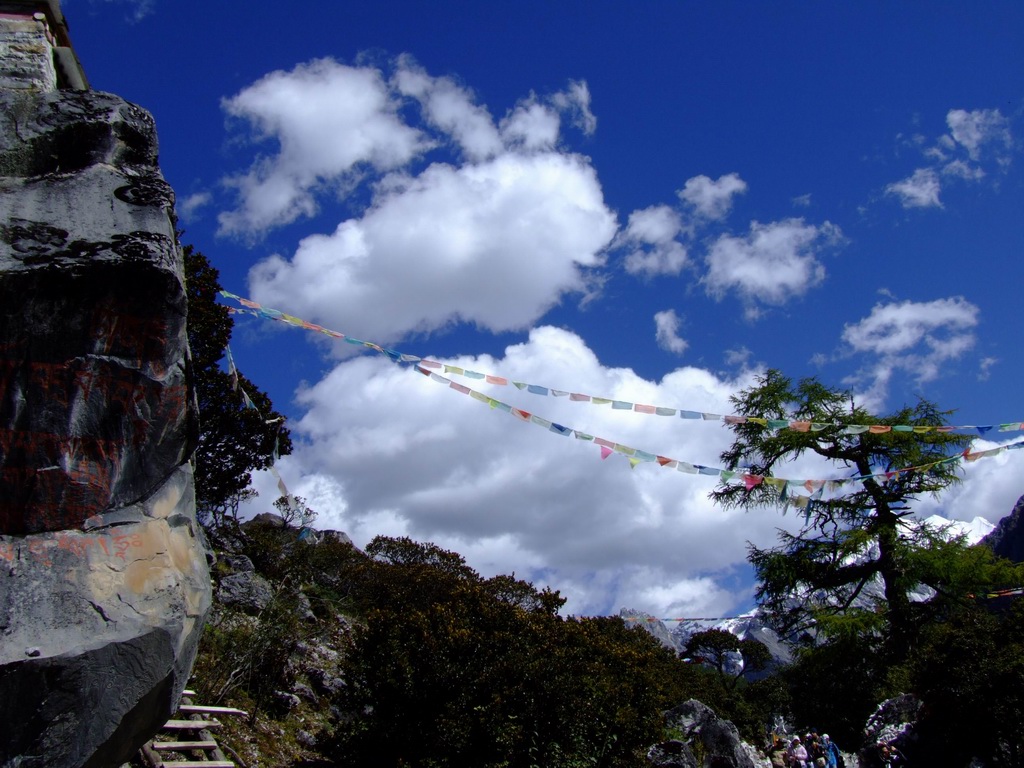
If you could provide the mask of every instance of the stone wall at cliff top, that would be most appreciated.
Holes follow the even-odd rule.
[[[183,267],[172,218],[173,194],[158,170],[154,121],[143,109],[99,91],[0,90],[0,383],[0,724],[0,766],[118,766],[170,716],[188,677],[211,598],[205,547],[196,524],[190,457],[198,428],[189,378]]]

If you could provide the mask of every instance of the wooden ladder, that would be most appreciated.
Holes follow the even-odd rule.
[[[192,691],[186,690],[174,718],[167,721],[154,739],[146,743],[140,751],[144,763],[151,768],[237,768],[236,764],[228,759],[217,743],[211,732],[222,727],[216,716],[247,716],[246,712],[235,708],[197,705],[191,703]]]

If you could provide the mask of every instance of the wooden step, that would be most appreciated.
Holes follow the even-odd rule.
[[[171,730],[213,729],[218,729],[224,727],[221,723],[215,720],[196,720],[174,719],[166,722],[161,728]]]
[[[216,760],[212,761],[203,760],[197,761],[163,761],[163,765],[167,768],[238,768],[233,762]]]
[[[182,714],[219,714],[243,716],[248,716],[248,712],[235,708],[229,707],[194,705],[179,705],[178,712]]]
[[[217,749],[217,743],[212,740],[203,740],[201,741],[184,741],[162,742],[154,742],[152,746],[154,750],[161,751],[208,750]]]

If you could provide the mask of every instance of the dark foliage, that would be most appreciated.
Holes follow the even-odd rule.
[[[641,629],[626,629],[621,619],[561,619],[555,613],[563,601],[557,594],[507,576],[482,579],[456,554],[405,539],[376,538],[366,549],[370,557],[358,579],[358,593],[365,606],[365,621],[353,634],[345,665],[348,685],[338,704],[347,712],[362,713],[340,729],[332,754],[340,763],[382,766],[503,766],[636,765],[641,751],[661,737],[661,712],[671,701],[673,681],[686,674],[683,664]]]
[[[280,456],[291,452],[291,442],[288,430],[281,427],[281,416],[274,409],[270,398],[243,375],[239,374],[236,381],[219,367],[231,336],[233,322],[227,308],[215,301],[220,288],[219,273],[204,255],[190,246],[184,246],[185,267],[188,302],[188,335],[192,356],[193,379],[200,415],[200,436],[195,454],[197,510],[201,521],[208,526],[216,520],[214,528],[221,529],[234,518],[239,501],[245,497],[250,484],[252,471],[267,468],[273,463],[275,448]],[[255,405],[256,409],[246,408],[239,388],[243,388]]]
[[[1010,767],[1024,765],[1024,735],[1020,727],[1024,720],[1024,600],[1017,599],[1004,606],[984,600],[961,607],[944,622],[927,628],[922,649],[911,668],[912,680],[925,705],[917,730],[919,738],[916,749],[915,764],[966,765],[971,758],[980,758],[985,765]]]
[[[721,629],[711,629],[693,634],[683,653],[695,661],[706,663],[716,670],[723,687],[733,691],[745,671],[752,672],[764,669],[771,659],[770,653],[764,644],[752,639],[741,639],[732,633]],[[734,653],[742,656],[743,663],[736,672],[729,672],[727,668],[730,658]]]
[[[852,749],[860,744],[864,723],[881,701],[902,691],[889,685],[888,676],[889,668],[881,651],[879,638],[871,636],[846,635],[832,639],[822,645],[805,649],[796,663],[781,674],[788,691],[791,710],[794,722],[814,726],[830,734],[837,743]]]

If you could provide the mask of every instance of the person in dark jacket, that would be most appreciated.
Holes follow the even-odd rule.
[[[908,764],[907,760],[900,750],[894,744],[882,744],[880,751],[880,760],[883,768],[905,768]]]

